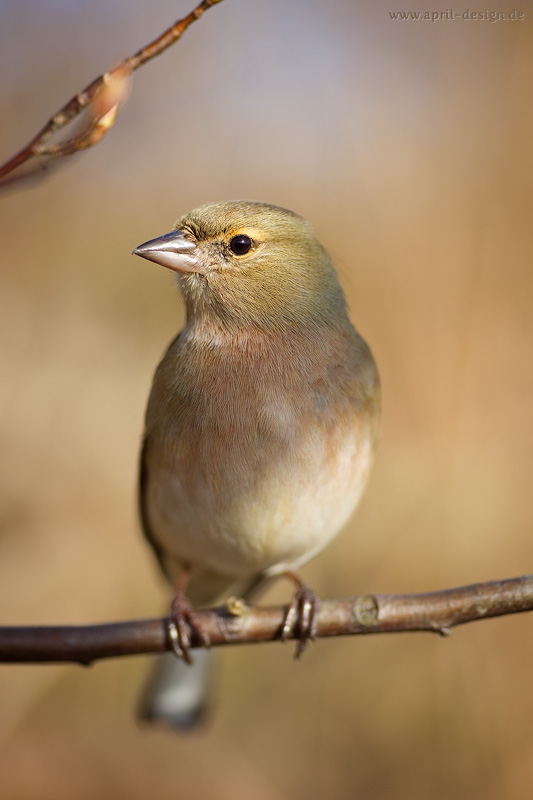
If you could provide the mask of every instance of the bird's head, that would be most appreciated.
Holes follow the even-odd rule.
[[[144,243],[135,249],[133,253],[176,271],[186,303],[189,321],[209,322],[232,328],[255,328],[283,330],[289,327],[334,325],[345,318],[345,301],[331,259],[315,237],[309,224],[303,218],[288,210],[259,202],[239,201],[204,205],[179,219],[172,232]]]

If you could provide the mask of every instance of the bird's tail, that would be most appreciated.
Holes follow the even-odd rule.
[[[161,721],[178,730],[189,730],[201,722],[209,705],[213,660],[214,654],[210,651],[198,648],[193,652],[193,662],[190,666],[170,652],[158,657],[142,697],[139,711],[142,720],[153,722]]]

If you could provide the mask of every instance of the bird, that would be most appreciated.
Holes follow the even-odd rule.
[[[194,727],[203,718],[209,693],[211,653],[198,648],[190,666],[188,624],[206,645],[210,644],[193,612],[237,594],[248,599],[267,579],[286,574],[297,586],[283,629],[285,637],[300,625],[299,653],[313,635],[319,601],[317,595],[299,577],[296,570],[320,552],[345,525],[359,501],[368,476],[378,438],[381,396],[377,367],[369,347],[350,322],[346,301],[333,262],[306,220],[288,209],[253,200],[207,203],[179,218],[171,232],[141,244],[132,253],[175,271],[186,309],[186,322],[157,367],[147,405],[140,460],[139,501],[142,526],[164,574],[175,590],[170,631],[174,652],[163,654],[145,694],[142,712],[145,719],[162,721],[180,730]]]

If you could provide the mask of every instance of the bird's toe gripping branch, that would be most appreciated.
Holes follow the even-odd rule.
[[[286,640],[297,632],[297,644],[294,656],[299,659],[309,640],[314,641],[316,636],[320,599],[313,589],[302,582],[296,574],[288,571],[282,574],[296,584],[297,589],[286,613],[281,632],[281,639]]]
[[[192,659],[190,652],[191,646],[191,632],[195,635],[205,648],[209,648],[211,644],[209,637],[199,621],[185,592],[190,572],[189,568],[184,568],[180,577],[176,593],[171,605],[171,615],[167,629],[172,651],[180,659],[191,665]]]

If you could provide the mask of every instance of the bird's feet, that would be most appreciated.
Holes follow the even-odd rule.
[[[176,593],[171,605],[170,619],[168,623],[168,634],[172,650],[176,656],[188,664],[192,664],[190,632],[194,633],[204,647],[209,648],[211,644],[209,637],[199,621],[185,592],[189,574],[189,569],[184,569],[180,577]]]
[[[297,584],[297,589],[285,617],[281,633],[281,639],[286,640],[297,632],[297,644],[294,657],[299,658],[303,652],[309,640],[314,641],[316,637],[317,624],[320,599],[313,589],[305,584],[293,572],[286,572],[282,574]]]

